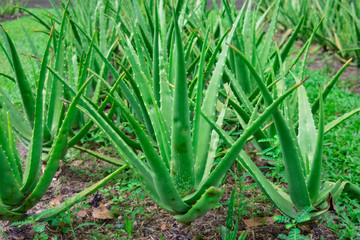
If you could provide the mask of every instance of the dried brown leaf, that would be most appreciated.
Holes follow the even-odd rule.
[[[100,204],[100,205],[92,214],[93,217],[97,219],[113,219],[114,217],[109,211],[104,204]]]
[[[54,199],[49,202],[50,206],[56,206],[60,204],[62,199],[62,195],[57,195]]]

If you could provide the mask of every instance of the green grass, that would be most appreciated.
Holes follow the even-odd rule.
[[[38,51],[39,56],[34,56],[37,57],[42,58],[42,55],[45,48],[48,37],[47,35],[36,31],[43,29],[40,24],[34,21],[32,17],[21,17],[19,19],[0,23],[5,29],[9,34],[14,42],[18,52],[20,56],[20,60],[24,68],[24,70],[29,80],[34,84],[35,79],[37,79],[39,74],[37,65],[36,60],[33,56],[34,54],[32,50],[24,32],[21,26],[22,25],[29,36],[30,39],[32,39],[35,47]],[[17,101],[20,97],[16,88],[16,85],[4,77],[0,76],[0,84],[3,88],[13,101]],[[3,51],[0,49],[0,72],[8,75],[13,76],[13,73],[9,63]],[[35,12],[40,12],[41,10],[34,9]],[[0,37],[2,42],[3,40],[2,35]]]

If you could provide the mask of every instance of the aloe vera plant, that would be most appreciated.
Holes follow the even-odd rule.
[[[25,118],[21,113],[11,102],[4,93],[2,97],[1,105],[6,105],[13,121],[13,127],[16,131],[19,138],[26,147],[30,147],[31,135],[33,130],[34,124],[35,109],[36,99],[32,89],[33,84],[25,73],[24,71],[14,44],[6,31],[2,28],[1,32],[3,40],[0,45],[6,56],[14,72],[14,78],[8,78],[15,82],[19,90],[21,96],[22,104],[26,114]],[[45,126],[43,128],[43,141],[41,144],[45,152],[48,148],[52,143],[55,135],[60,128],[62,102],[61,98],[65,98],[63,87],[58,85],[57,81],[47,78],[46,71],[43,70],[41,78],[47,79],[44,87],[45,91],[47,113],[44,117],[46,120]],[[64,46],[62,38],[64,31],[65,22],[66,18],[64,17],[61,23],[59,37],[57,42],[56,37],[51,34],[51,38],[53,42],[55,55],[54,65],[57,71],[64,71],[63,67],[64,63],[64,57],[63,52]],[[46,59],[44,59],[45,64],[50,64],[49,60],[47,59],[49,54],[47,52]],[[47,50],[49,52],[50,44]]]
[[[262,114],[258,113],[251,115],[249,123],[244,132],[213,169],[216,148],[219,138],[212,130],[222,124],[224,108],[217,117],[216,108],[219,89],[223,87],[222,78],[228,54],[228,43],[232,41],[236,27],[239,22],[243,12],[239,13],[234,22],[233,28],[229,31],[218,50],[213,52],[218,60],[216,64],[210,59],[208,69],[214,69],[205,90],[204,81],[204,70],[208,52],[209,30],[205,36],[202,46],[199,60],[191,75],[186,72],[186,53],[184,49],[179,24],[181,19],[174,10],[172,21],[167,24],[164,13],[164,5],[159,1],[153,9],[154,22],[153,47],[152,58],[147,58],[146,48],[142,40],[141,27],[133,20],[133,36],[125,36],[120,33],[121,44],[120,48],[130,65],[130,69],[122,68],[133,90],[126,94],[127,87],[122,86],[124,79],[101,53],[97,51],[117,81],[112,89],[119,87],[122,91],[126,98],[122,98],[118,95],[112,94],[111,104],[118,109],[132,127],[136,135],[145,159],[130,147],[120,132],[116,124],[103,113],[103,109],[99,108],[86,97],[80,99],[80,108],[105,132],[122,158],[133,171],[138,175],[144,189],[155,202],[166,210],[174,214],[176,219],[183,223],[187,223],[204,214],[218,202],[223,192],[221,186],[223,178],[243,148],[248,139],[263,123],[287,96],[302,83],[299,83],[274,101]],[[188,76],[198,80],[194,102],[189,97]],[[173,45],[168,53],[167,42],[167,26],[173,27],[172,38]],[[70,91],[76,92],[56,70],[51,72],[66,85]],[[127,97],[133,97],[137,100],[132,103]],[[190,115],[192,109],[194,113],[194,118]],[[135,111],[135,106],[141,106]]]
[[[321,183],[321,169],[323,154],[323,149],[325,128],[328,130],[336,124],[344,120],[360,110],[359,108],[333,122],[325,126],[324,122],[323,101],[339,77],[350,61],[346,64],[333,79],[325,90],[319,92],[319,96],[313,106],[309,103],[304,86],[299,86],[297,94],[298,94],[299,120],[298,125],[293,123],[293,119],[289,120],[279,110],[275,110],[272,117],[275,125],[282,152],[289,194],[285,193],[282,189],[276,187],[267,179],[245,153],[241,153],[239,160],[244,167],[248,170],[263,191],[282,213],[291,217],[296,217],[297,212],[310,207],[314,209],[309,215],[313,218],[317,217],[326,212],[333,207],[333,203],[343,190],[348,191],[353,194],[356,198],[360,199],[360,188],[351,183],[339,181],[335,183],[325,182]],[[246,56],[237,49],[233,47],[231,48],[243,59],[257,83],[267,105],[273,102],[272,95],[264,83],[264,76],[260,74],[256,71],[254,66],[247,60]],[[317,132],[314,124],[313,113],[319,110],[319,124]],[[300,73],[300,79],[304,79],[304,69],[309,47],[307,48]],[[288,105],[284,108],[289,108],[292,106]],[[290,104],[285,101],[284,104]]]
[[[21,159],[17,149],[16,135],[19,135],[19,129],[14,129],[13,124],[21,114],[14,114],[12,105],[7,104],[7,99],[2,95],[2,103],[0,111],[0,180],[3,185],[0,190],[0,219],[4,220],[15,221],[27,217],[27,211],[40,201],[42,197],[46,192],[59,166],[59,162],[67,150],[68,136],[77,108],[76,107],[78,101],[92,78],[88,78],[81,87],[78,94],[73,98],[67,109],[63,106],[62,109],[57,109],[57,111],[64,113],[53,140],[49,145],[50,149],[48,154],[46,155],[47,163],[43,173],[41,169],[44,160],[43,149],[43,144],[47,126],[44,117],[47,110],[45,106],[47,70],[51,43],[53,35],[51,33],[42,60],[40,73],[36,89],[36,93],[34,96],[25,78],[13,44],[9,36],[4,30],[7,42],[10,46],[12,58],[16,74],[16,80],[22,94],[25,111],[29,121],[25,121],[32,130],[29,132],[30,140],[28,156],[25,160]],[[36,215],[39,219],[43,219],[51,217],[66,209],[82,199],[85,196],[92,193],[109,181],[127,167],[123,166],[107,177],[76,195],[62,204],[52,209]],[[34,107],[32,108],[33,101],[35,101]],[[22,169],[24,164],[25,170]]]
[[[281,11],[279,22],[282,29],[286,30],[296,25],[300,19],[302,15],[306,15],[304,26],[299,37],[305,42],[311,34],[312,30],[323,16],[325,16],[324,23],[320,28],[316,35],[315,40],[318,44],[335,51],[337,56],[341,61],[346,62],[346,59],[353,58],[354,60],[354,64],[359,65],[359,49],[358,45],[359,39],[360,14],[359,9],[359,2],[353,1],[345,1],[335,0],[325,1],[321,0],[317,1],[295,1],[287,0],[282,2]],[[261,1],[262,11],[266,11],[272,3],[271,1]]]

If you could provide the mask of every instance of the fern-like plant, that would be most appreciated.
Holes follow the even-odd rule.
[[[309,237],[301,235],[301,232],[299,228],[297,228],[297,225],[301,223],[309,221],[311,218],[309,214],[312,210],[313,212],[313,207],[307,207],[302,210],[302,211],[298,212],[297,216],[294,218],[290,218],[286,216],[283,216],[277,215],[273,217],[274,221],[278,223],[282,223],[286,224],[286,229],[291,229],[288,235],[283,234],[279,234],[278,238],[283,239],[290,240],[305,240],[310,239]]]

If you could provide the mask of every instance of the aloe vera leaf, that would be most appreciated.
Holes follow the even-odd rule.
[[[226,62],[229,46],[223,43],[223,48],[216,65],[212,76],[204,97],[202,108],[202,111],[209,116],[212,121],[215,117],[215,108],[219,90],[220,85],[223,75],[224,67]],[[211,131],[211,127],[202,119],[200,121],[200,126],[202,126],[202,130],[200,132],[197,144],[197,148],[195,166],[195,173],[196,175],[195,180],[196,185],[201,181],[205,168],[207,156],[208,151],[209,147]],[[237,26],[240,20],[241,14],[239,14],[227,38],[227,42],[230,42],[235,32]]]
[[[238,101],[244,105],[245,109],[249,112],[253,112],[254,108],[252,104],[246,94],[243,90],[241,85],[239,85],[239,84],[229,68],[227,67],[225,67],[225,73],[229,78],[230,79],[232,88],[234,93],[238,99]]]
[[[321,189],[320,191],[316,202],[312,203],[312,206],[315,208],[320,208],[320,206],[324,205],[324,204],[327,200],[329,196],[329,195],[334,188],[335,187],[331,184],[333,183],[325,182],[321,185]]]
[[[144,31],[139,27],[141,38],[139,39],[142,45],[143,45],[145,55],[144,53],[144,55],[147,60],[148,62],[149,60],[149,65],[152,65],[151,61],[153,57],[152,55],[153,51],[153,45],[152,39],[147,38],[145,35]]]
[[[151,11],[150,9],[154,7],[152,6],[157,6],[157,4],[154,4],[152,0],[150,0],[149,5],[149,6],[145,4],[144,3],[144,7],[146,15],[147,22],[147,26],[149,26],[149,30],[152,37],[154,38],[155,27],[155,23],[154,24],[153,20],[155,21],[155,19],[153,19],[152,18]],[[155,16],[153,17],[155,18]]]
[[[100,153],[98,152],[75,145],[73,147],[76,149],[80,150],[89,154],[101,160],[106,162],[117,166],[121,166],[125,165],[125,162],[118,158],[114,158]]]
[[[312,160],[314,159],[314,154],[316,150],[317,143],[316,142],[317,137],[317,133],[309,101],[306,91],[304,86],[300,86],[297,91],[298,95],[298,102],[299,120],[298,137],[298,141],[300,148],[301,153],[305,164],[304,163],[306,174],[309,174],[310,168],[312,164]]]
[[[93,49],[95,39],[97,35],[97,30],[95,30],[91,39],[91,41],[88,48],[84,62],[79,70],[79,77],[77,83],[77,90],[78,88],[79,90],[86,80],[87,79],[88,71],[91,61],[93,57],[91,53],[92,53],[92,47]],[[60,73],[56,68],[55,69],[56,71]]]
[[[21,161],[18,156],[19,156],[15,143],[13,135],[11,123],[10,119],[9,114],[5,109],[1,109],[0,114],[0,146],[3,150],[13,174],[17,184],[21,186],[22,176],[22,172]]]
[[[0,202],[6,205],[10,206],[14,206],[20,203],[24,199],[24,195],[21,193],[18,182],[15,175],[14,176],[14,171],[10,163],[14,161],[9,161],[6,152],[4,152],[6,146],[0,146],[0,166],[1,164],[0,173],[0,183],[2,187],[0,189]],[[4,133],[2,128],[1,126],[0,131],[1,137],[3,137]],[[17,171],[17,168],[15,168],[15,171]]]
[[[61,109],[62,103],[63,105],[61,98],[63,97],[64,91],[63,87],[58,85],[58,81],[54,80],[48,82],[48,89],[51,89],[50,97],[49,101],[48,110],[47,126],[51,133],[55,135],[59,128],[58,124],[61,117],[59,109]],[[63,37],[65,33],[65,26],[67,17],[66,13],[69,6],[70,1],[68,1],[66,5],[64,10],[59,32],[58,41],[54,47],[56,47],[55,52],[55,69],[61,74],[64,72],[65,45]]]
[[[217,44],[215,48],[212,53],[211,57],[208,62],[205,71],[204,79],[208,79],[211,73],[212,73],[211,69],[213,68],[218,55],[223,45],[223,43],[225,39],[228,35],[230,32],[231,28],[229,28],[223,35]]]
[[[322,161],[323,155],[324,133],[324,115],[323,102],[322,98],[321,89],[320,90],[320,95],[319,93],[320,101],[320,106],[319,121],[318,134],[315,149],[315,151],[312,157],[313,157],[311,164],[310,172],[307,183],[308,187],[309,195],[312,202],[313,204],[317,200],[320,192],[321,178]]]
[[[110,141],[112,141],[116,150],[120,155],[120,156],[126,163],[129,166],[134,170],[136,174],[143,177],[147,181],[152,183],[153,181],[150,170],[146,164],[138,158],[134,152],[127,145],[117,132],[117,131],[113,129],[114,126],[109,125],[109,121],[105,118],[108,118],[103,114],[99,113],[95,105],[86,99],[82,99],[81,103],[85,107],[78,106],[81,110],[87,114],[95,123],[97,125],[109,136]]]
[[[203,79],[204,75],[203,72],[205,61],[207,48],[206,47],[208,40],[210,32],[210,29],[208,29],[204,39],[202,49],[199,66],[198,74],[198,78],[196,90],[196,100],[194,114],[193,135],[193,141],[192,139],[194,153],[198,152],[197,151],[197,145],[199,134],[201,130],[200,125],[200,116],[202,100],[202,95],[204,88],[204,84]]]
[[[126,39],[127,47],[123,50],[127,55],[128,59],[131,64],[134,73],[138,84],[142,92],[142,98],[145,104],[146,108],[151,120],[154,131],[163,160],[166,164],[168,166],[171,156],[171,150],[169,141],[170,137],[170,133],[168,133],[167,129],[163,120],[162,115],[157,104],[156,104],[150,84],[149,79],[146,78],[139,66],[139,62],[138,57],[129,39]]]
[[[153,90],[155,98],[156,101],[160,108],[160,57],[160,53],[159,55],[160,48],[159,44],[160,44],[159,38],[160,38],[159,20],[157,2],[154,7],[154,22],[155,28],[154,26],[153,46],[154,44],[153,51]]]
[[[240,106],[233,100],[230,98],[229,100],[229,104],[239,115],[243,120],[246,123],[248,123],[250,119],[250,115]],[[263,149],[267,149],[271,146],[269,142],[259,142],[259,140],[264,139],[268,138],[267,137],[264,132],[260,129],[254,133],[254,136],[258,143],[262,150]],[[225,97],[221,91],[220,94],[224,97]],[[247,126],[243,126],[244,130],[246,127]]]
[[[19,111],[11,102],[4,93],[0,90],[0,97],[2,97],[4,105],[3,107],[7,106],[6,107],[8,112],[9,112],[11,121],[12,121],[12,125],[16,131],[19,136],[20,134],[21,139],[19,140],[23,141],[25,139],[29,139],[31,138],[32,130],[30,126],[29,122]]]
[[[71,103],[66,114],[60,129],[55,139],[50,151],[49,155],[49,159],[43,174],[39,180],[35,188],[28,197],[16,211],[25,211],[30,208],[34,206],[43,196],[46,192],[58,168],[60,160],[63,156],[64,151],[67,147],[68,137],[68,131],[70,130],[77,103],[79,100],[88,83],[92,80],[89,78],[84,84],[75,97]]]
[[[302,161],[301,156],[296,147],[295,141],[292,136],[290,129],[285,120],[277,108],[273,114],[274,121],[281,145],[282,152],[284,157],[285,170],[288,182],[290,196],[295,205],[299,210],[304,208],[310,206],[310,200],[305,180],[304,172],[302,168]],[[259,88],[263,95],[265,101],[268,106],[273,102],[272,96],[264,83],[262,78],[255,69],[252,65],[242,53],[238,50],[233,47],[232,48],[245,62],[257,83]]]
[[[330,81],[327,85],[322,92],[322,94],[324,101],[336,83],[340,78],[341,75],[347,67],[351,63],[352,59],[350,59],[344,64],[336,74]],[[317,98],[312,105],[312,113],[315,114],[319,108],[319,98]],[[327,132],[326,129],[325,132]]]
[[[145,132],[141,128],[135,118],[133,118],[126,108],[119,102],[114,98],[114,103],[120,108],[122,113],[124,114],[134,130],[138,138],[143,150],[146,157],[150,165],[153,172],[152,176],[157,193],[161,200],[172,209],[178,212],[185,212],[189,207],[182,201],[180,196],[176,188],[177,187],[172,180],[167,167],[161,159]]]
[[[249,94],[251,90],[251,85],[248,73],[246,66],[242,60],[233,52],[231,52],[231,59],[233,59],[233,66],[235,74],[237,81],[236,81],[241,87],[243,91],[247,94]],[[235,34],[232,40],[234,45],[239,49],[244,49],[243,39],[236,34]],[[233,19],[232,19],[230,7],[228,1],[223,0],[223,3],[225,7],[225,11],[227,12],[227,17],[231,25],[235,24],[234,23]],[[245,10],[244,12],[245,7],[244,7],[240,10],[239,14],[243,19]],[[251,1],[250,0],[248,7],[249,9],[251,5]],[[237,23],[234,27],[235,28],[239,27]]]
[[[106,184],[111,180],[113,179],[123,171],[129,167],[127,166],[122,166],[115,171],[96,183],[89,187],[72,197],[66,200],[60,204],[55,207],[33,215],[33,217],[39,220],[39,221],[43,221],[54,217],[75,205],[77,203],[81,201],[87,196],[94,193],[95,192]]]
[[[146,56],[146,54],[144,54],[148,51],[145,51],[141,43],[141,42],[138,31],[137,30],[137,25],[135,25],[134,28],[135,29],[134,31],[133,40],[135,43],[134,47],[136,48],[138,56],[138,58],[137,60],[139,61],[140,65],[139,65],[142,72],[146,77],[148,79],[152,80],[149,70],[149,67],[152,65],[150,56]]]
[[[20,213],[16,213],[9,210],[2,204],[0,204],[0,220],[7,221],[17,221],[22,219],[26,217],[24,214]]]
[[[348,193],[351,197],[356,198],[358,200],[360,200],[360,190],[359,186],[358,186],[354,184],[349,182],[345,182],[345,186],[343,190],[343,191]]]
[[[94,123],[90,120],[73,138],[69,140],[68,147],[70,147],[77,143],[81,138],[87,134],[87,133],[91,128]],[[122,132],[117,128],[115,128],[115,130],[122,138],[126,143],[129,146],[134,149],[139,149],[141,148],[139,144],[131,139]],[[50,72],[52,72],[61,82],[67,86],[68,90],[72,92],[74,94],[76,94],[76,91],[74,89],[70,88],[68,84],[63,82],[65,82],[65,81],[56,71],[51,68],[49,68]],[[104,101],[100,106],[99,109],[96,105],[96,110],[97,108],[99,112],[102,112],[105,108],[107,104],[111,100],[110,96],[107,96],[107,97]],[[124,74],[122,74],[112,87],[109,94],[113,94],[116,89],[120,81],[122,81]],[[111,126],[115,126],[115,124],[110,120],[106,118],[104,118],[108,120],[107,121]],[[108,84],[105,80],[104,83]]]
[[[89,45],[84,62],[80,64],[82,65],[81,66],[79,70],[79,75],[75,85],[76,85],[77,89],[79,89],[83,84],[85,82],[88,75],[88,70],[90,66],[91,60],[92,62],[94,57],[92,54],[92,48],[94,44],[95,37],[97,36],[97,29],[93,32],[93,36]],[[82,116],[79,111],[80,110],[76,110],[75,116],[73,122],[73,128],[80,128],[81,126],[81,122],[83,122]],[[90,89],[89,87],[86,94],[85,92],[85,95],[90,95],[89,93]],[[55,65],[55,71],[61,74],[61,71],[58,71]],[[93,96],[96,97],[96,91]],[[58,85],[57,81],[53,80],[57,83],[55,84]],[[99,85],[101,84],[96,84]]]
[[[245,5],[246,7],[243,23],[240,28],[241,35],[240,35],[243,41],[243,48],[242,48],[246,53],[247,57],[251,55],[252,48],[253,50],[255,46],[253,45],[255,39],[253,39],[255,32],[256,28],[255,21],[255,11],[252,11],[253,5],[252,0],[245,2],[243,6],[245,9]],[[269,10],[271,9],[275,2],[267,9]],[[264,15],[261,15],[261,18],[266,16],[266,14],[262,14]],[[261,22],[261,19],[257,20]],[[238,45],[238,49],[242,49],[239,47]],[[249,92],[250,88],[248,88]]]
[[[172,95],[173,97],[173,90],[168,82],[169,80],[168,70],[172,63],[168,61],[170,60],[167,45],[166,36],[168,29],[167,30],[166,14],[163,8],[163,2],[160,0],[158,9],[159,19],[160,29],[159,27],[160,35],[159,49],[160,53],[160,61],[159,65],[160,71],[160,109],[168,132],[171,132],[171,124],[173,100]],[[173,24],[173,21],[170,22]]]
[[[280,1],[277,1],[275,7],[274,13],[272,17],[272,18],[268,31],[267,31],[265,40],[260,52],[261,59],[260,60],[260,65],[264,70],[265,68],[266,63],[268,60],[271,48],[271,45],[273,41],[273,36],[275,36],[275,33],[278,15],[279,13]]]
[[[292,217],[296,217],[296,213],[294,204],[290,201],[286,200],[283,196],[281,196],[275,188],[273,184],[266,178],[260,170],[247,155],[244,151],[241,151],[239,160],[241,163],[251,175],[263,192],[275,205],[282,213],[288,216]]]
[[[314,29],[308,41],[309,43],[307,47],[306,48],[303,59],[302,64],[300,70],[299,76],[300,80],[303,80],[304,78],[305,70],[307,59],[310,49],[311,44],[315,35],[315,34],[321,25],[324,20],[325,16],[324,17],[323,16],[318,24]]]
[[[351,111],[347,113],[346,113],[340,117],[337,118],[331,122],[325,125],[325,129],[324,131],[325,133],[329,131],[338,125],[352,116],[360,112],[360,108],[358,108],[356,109]]]
[[[200,184],[196,192],[185,197],[184,199],[186,203],[192,203],[199,199],[206,189],[219,183],[219,182],[226,173],[236,159],[250,136],[254,134],[263,123],[276,109],[284,100],[288,96],[299,86],[302,84],[300,83],[296,84],[267,107],[265,111],[254,120],[250,126],[249,124],[247,128],[244,132],[232,146],[223,158],[211,173],[210,176],[201,183]]]
[[[103,53],[106,53],[107,49],[108,49],[106,36],[108,31],[106,24],[106,22],[104,10],[104,3],[106,2],[100,1],[99,0],[98,4],[101,4],[99,8],[99,29],[98,27],[99,33],[99,46]],[[96,33],[96,30],[95,31]]]
[[[110,139],[114,144],[114,146],[120,155],[123,160],[138,174],[144,178],[149,182],[152,182],[152,178],[148,166],[138,159],[134,152],[130,150],[127,145],[114,128],[115,125],[109,125],[110,122],[105,115],[99,111],[97,105],[85,98],[80,98],[80,103],[85,107],[77,106],[83,111],[100,127],[109,135]],[[57,79],[61,81],[66,87],[74,93],[77,92],[59,75],[53,71],[51,72],[56,75]],[[80,94],[78,92],[77,96]]]
[[[216,131],[212,131],[210,141],[210,145],[207,159],[203,176],[203,180],[204,178],[205,180],[210,173],[214,163],[216,154],[217,152],[219,140],[219,135]],[[228,101],[229,97],[227,97],[226,101],[219,114],[218,118],[216,122],[216,125],[220,127],[223,125],[223,121],[225,116],[225,113],[227,109]],[[222,103],[218,103],[216,104],[220,104]]]
[[[44,21],[38,16],[28,9],[20,7],[18,8],[22,10],[20,11],[23,11],[31,15],[32,16],[41,24],[48,30],[50,31],[52,27]]]
[[[12,167],[12,168],[15,175],[16,177],[18,172],[19,176],[18,174],[18,184],[21,185],[23,178],[22,164],[22,160],[20,157],[19,151],[18,151],[16,139],[14,138],[14,134],[10,118],[10,114],[8,112],[7,114],[8,128],[9,144],[10,150],[14,158],[15,166]]]
[[[220,189],[212,187],[209,187],[204,193],[201,197],[191,208],[191,209],[186,212],[186,214],[182,215],[175,215],[174,218],[178,221],[184,224],[188,224],[206,213],[218,203],[223,195],[224,189]]]
[[[142,98],[140,89],[135,80],[132,76],[130,72],[121,64],[120,65],[121,67],[126,74],[126,75],[135,94],[137,100],[138,100],[140,107],[142,111],[142,117],[141,119],[151,136],[153,136],[154,129],[153,128],[148,112],[147,112],[145,104]]]
[[[141,118],[143,117],[138,103],[133,95],[131,91],[126,85],[125,83],[121,82],[120,81],[119,86],[123,92],[126,98],[129,102],[138,116]],[[103,61],[106,66],[110,71],[116,80],[117,79],[119,78],[119,75],[116,69],[112,66],[110,62],[102,53],[99,48],[95,45],[92,46]],[[80,31],[88,41],[89,42],[91,42],[91,39],[81,27],[75,22],[73,22],[73,23]],[[70,21],[72,21],[71,18]]]
[[[1,24],[0,26],[5,36],[9,47],[9,55],[5,54],[8,58],[10,64],[11,64],[15,74],[15,77],[18,88],[19,88],[26,115],[29,120],[31,128],[33,127],[35,112],[35,98],[32,91],[30,83],[27,79],[23,69],[18,55],[15,46],[10,37]],[[4,50],[3,43],[0,43],[0,44]]]
[[[100,112],[104,111],[105,107],[106,107],[107,103],[109,103],[113,96],[121,101],[122,99],[119,95],[114,93],[120,81],[123,81],[125,74],[120,75],[119,79],[118,79],[112,87],[106,80],[102,78],[98,75],[94,73],[94,75],[98,77],[110,91],[104,101],[101,105],[98,110]],[[107,117],[108,123],[109,123],[126,143],[129,146],[134,149],[140,150],[141,148],[140,144],[137,142],[133,140],[120,130],[116,127],[114,122],[109,119],[111,118]],[[112,113],[116,108],[115,109],[114,104],[107,115],[110,116],[114,115]],[[151,133],[153,132],[148,131]]]
[[[141,28],[144,32],[146,37],[150,39],[151,39],[151,36],[150,31],[147,24],[146,24],[142,13],[139,5],[137,1],[131,1],[132,3],[134,14],[136,17],[136,19],[139,24]]]
[[[189,102],[187,101],[188,95],[186,67],[184,53],[179,27],[176,21],[177,17],[175,15],[174,20],[175,47],[176,65],[174,85],[175,85],[174,94],[172,123],[171,136],[171,160],[172,158],[171,167],[171,175],[174,181],[176,187],[180,194],[185,194],[192,190],[195,181],[192,142],[191,134]]]
[[[26,38],[27,43],[28,42],[31,49],[32,53],[34,56],[38,56],[40,55],[37,50],[34,44],[34,43],[33,39],[31,39],[28,33],[25,29],[22,23],[18,17],[18,22]],[[36,61],[37,64],[40,69],[40,62],[38,61]]]
[[[25,169],[23,179],[23,183],[21,189],[22,192],[26,195],[32,191],[35,187],[37,183],[38,179],[40,175],[42,155],[42,151],[44,132],[43,120],[45,111],[44,106],[44,90],[46,78],[47,70],[48,59],[50,48],[52,38],[53,30],[52,30],[45,50],[42,62],[41,67],[37,89],[36,98],[35,113],[35,117],[33,130],[30,147],[27,160],[25,165]]]
[[[296,27],[291,36],[284,47],[281,52],[281,60],[284,61],[294,43],[297,38],[299,32],[305,20],[305,18],[306,17],[302,16],[299,22]],[[278,71],[279,67],[279,59],[275,57],[275,61],[273,65],[273,71],[276,72]]]

